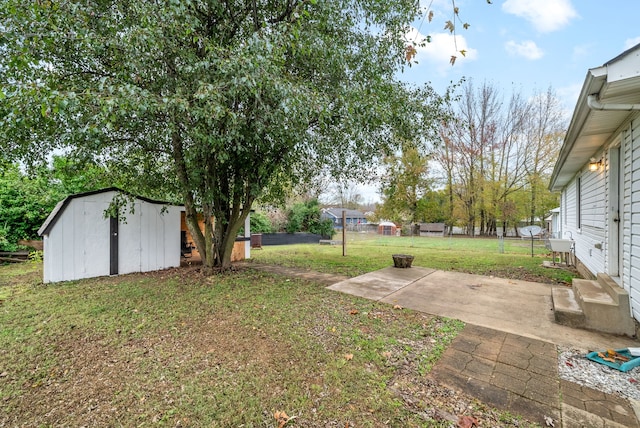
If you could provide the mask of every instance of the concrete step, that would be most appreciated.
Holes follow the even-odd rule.
[[[577,300],[573,288],[559,287],[552,287],[552,301],[555,321],[560,324],[576,328],[586,328],[585,316]]]
[[[597,281],[582,279],[573,279],[572,286],[575,291],[578,300],[586,303],[617,306],[617,303],[612,298],[608,291]]]
[[[630,314],[629,297],[627,292],[616,284],[608,275],[599,274],[596,281],[581,279],[573,279],[572,288],[553,287],[552,292],[552,298],[555,318],[558,323],[574,327],[622,335],[635,336],[635,324]]]

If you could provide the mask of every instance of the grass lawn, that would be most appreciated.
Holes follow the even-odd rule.
[[[434,383],[427,373],[463,325],[459,322],[397,308],[334,292],[314,283],[248,269],[204,278],[196,267],[46,285],[41,284],[41,263],[0,266],[0,426],[128,426],[283,427],[285,419],[276,420],[277,412],[285,412],[290,418],[286,427],[393,427],[450,426],[451,422],[433,420],[434,408],[478,417],[483,426],[533,426],[517,417],[488,408],[484,404]],[[350,263],[335,255],[338,248],[302,246],[290,251],[314,254],[310,267],[353,274],[374,269],[387,258],[381,250],[367,256],[367,251],[352,245]],[[258,251],[261,260],[282,257],[283,248]],[[429,249],[419,253],[408,247],[422,266]],[[462,251],[444,248],[452,263]],[[390,254],[404,248],[382,247]]]
[[[494,238],[395,237],[372,234],[347,233],[346,257],[342,257],[342,246],[306,244],[283,246],[269,246],[262,249],[252,250],[252,258],[258,262],[310,269],[325,272],[355,276],[392,265],[392,254],[410,254],[416,256],[412,265],[447,270],[548,283],[570,283],[572,278],[578,275],[575,270],[553,269],[542,267],[542,261],[552,259],[542,241],[534,241],[533,256],[531,258],[531,240],[505,239],[500,249],[500,242]],[[334,239],[342,239],[339,234]]]

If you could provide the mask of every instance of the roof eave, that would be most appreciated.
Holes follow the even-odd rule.
[[[572,118],[551,177],[549,187],[550,191],[558,191],[562,189],[566,183],[559,183],[558,178],[565,165],[567,159],[572,150],[574,149],[575,143],[583,128],[587,120],[591,110],[587,103],[589,95],[596,94],[600,92],[607,79],[607,67],[603,66],[588,70],[582,89],[577,101]]]

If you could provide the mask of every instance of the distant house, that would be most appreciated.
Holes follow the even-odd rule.
[[[619,307],[619,316],[607,315],[610,320],[606,331],[622,334],[633,335],[635,331],[632,319],[640,322],[640,269],[638,256],[640,252],[640,43],[601,66],[588,70],[562,147],[550,181],[550,190],[561,192],[560,210],[558,214],[557,237],[573,240],[578,269],[586,277],[598,277],[598,283],[574,283],[576,297],[580,299],[582,285],[591,287],[600,295],[612,295],[603,307]],[[589,314],[585,313],[588,328],[601,329],[594,325],[589,325]]]
[[[342,221],[343,211],[345,211],[346,221],[347,226],[362,224],[367,224],[367,220],[365,214],[357,210],[348,209],[340,208],[323,208],[321,211],[321,219],[330,219],[333,223],[335,228],[342,229]]]
[[[133,214],[127,210],[126,219],[115,217],[105,217],[105,212],[116,195],[123,192],[115,187],[106,189],[72,195],[59,202],[38,231],[39,235],[43,237],[44,249],[44,283],[136,272],[144,272],[180,266],[180,207],[138,196],[133,196]]]
[[[545,219],[546,227],[547,231],[547,235],[552,238],[561,238],[560,233],[561,235],[560,228],[560,207],[550,210],[549,215]]]

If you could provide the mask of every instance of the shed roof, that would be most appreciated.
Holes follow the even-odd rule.
[[[634,112],[630,110],[600,110],[592,109],[588,104],[588,98],[592,95],[596,96],[599,102],[605,104],[640,104],[640,43],[599,67],[589,69],[575,108],[569,127],[551,178],[549,188],[553,191],[560,190],[571,181],[577,172],[606,144],[616,135],[619,128]]]
[[[110,187],[102,189],[75,194],[68,196],[64,199],[56,204],[54,208],[38,231],[38,235],[41,236],[47,234],[72,200],[75,199],[102,193],[112,192],[116,192],[128,195],[140,200],[154,204],[165,205],[173,205],[172,203],[154,200],[144,197],[132,194],[116,187]]]

